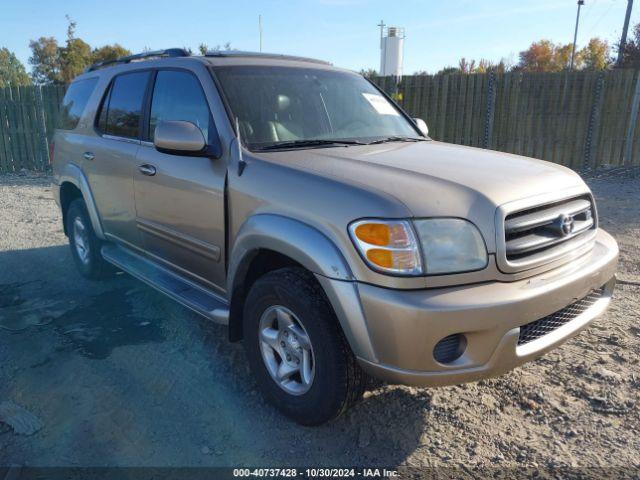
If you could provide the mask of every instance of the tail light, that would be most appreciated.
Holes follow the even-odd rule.
[[[54,160],[55,147],[55,143],[54,141],[50,141],[49,144],[49,157],[48,162],[51,166]]]

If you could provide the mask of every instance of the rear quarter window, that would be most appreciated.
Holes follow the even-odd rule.
[[[94,89],[98,80],[97,78],[89,78],[91,79],[80,80],[75,82],[70,85],[65,95],[62,103],[60,112],[58,117],[57,128],[65,130],[72,130],[76,128],[83,112]]]

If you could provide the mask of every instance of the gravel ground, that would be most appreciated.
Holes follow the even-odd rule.
[[[0,423],[0,465],[63,466],[217,466],[354,465],[483,467],[605,467],[640,468],[640,367],[640,178],[593,176],[589,182],[597,198],[602,226],[616,236],[621,248],[620,281],[610,310],[594,326],[555,351],[500,378],[434,390],[384,385],[368,393],[360,404],[338,420],[316,429],[297,426],[275,412],[257,393],[240,345],[227,343],[225,328],[210,324],[125,274],[100,284],[83,280],[74,269],[47,176],[0,176],[0,325],[0,411],[24,408],[23,425],[27,434],[19,435],[6,423]]]

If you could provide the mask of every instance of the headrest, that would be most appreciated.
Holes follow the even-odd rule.
[[[289,108],[291,101],[290,103],[290,98],[287,96],[282,94],[278,94],[276,98],[277,104],[276,102],[276,107],[279,112],[283,112],[287,110]]]

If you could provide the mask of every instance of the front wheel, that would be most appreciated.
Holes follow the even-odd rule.
[[[311,274],[300,268],[286,268],[265,274],[252,286],[245,303],[243,326],[245,348],[250,365],[260,389],[268,400],[280,411],[300,424],[309,425],[318,425],[337,417],[360,398],[365,388],[366,376],[357,364],[335,316],[321,289]]]

